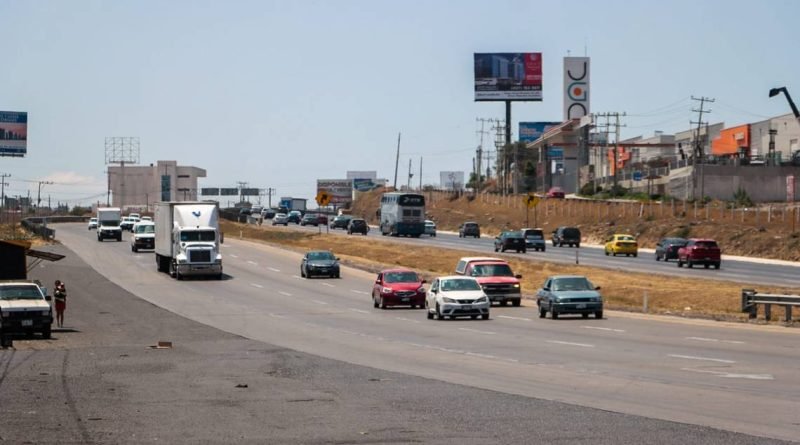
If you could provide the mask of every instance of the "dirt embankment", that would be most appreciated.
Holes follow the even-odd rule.
[[[522,196],[503,197],[494,195],[457,195],[438,192],[425,192],[427,218],[436,221],[439,230],[455,231],[463,221],[477,221],[485,234],[494,235],[500,231],[525,227],[542,227],[548,234],[560,226],[574,226],[580,228],[585,242],[600,244],[613,233],[628,233],[637,236],[640,247],[653,248],[661,238],[670,236],[712,238],[718,242],[725,254],[796,261],[800,261],[800,210],[780,206],[737,209],[720,202],[711,203],[706,207],[680,202],[647,203],[633,202],[598,202],[582,200],[543,200],[533,209],[526,212]],[[379,207],[381,191],[360,194],[353,206],[353,213],[365,217],[372,223],[377,223],[376,211]]]

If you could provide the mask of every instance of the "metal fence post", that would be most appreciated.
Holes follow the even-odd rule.
[[[771,319],[771,304],[766,304],[764,305],[765,315],[765,319],[766,321],[770,321]]]
[[[789,323],[792,321],[792,306],[790,305],[786,305],[785,308],[785,320],[788,324]]]

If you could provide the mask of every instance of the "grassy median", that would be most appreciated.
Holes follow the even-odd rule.
[[[740,296],[742,287],[752,287],[741,283],[628,272],[624,271],[540,261],[515,260],[513,254],[504,256],[509,262],[515,272],[523,276],[523,294],[531,298],[547,276],[557,274],[576,274],[588,276],[591,281],[600,286],[608,309],[632,311],[642,311],[644,295],[647,295],[649,312],[654,313],[707,318],[730,321],[747,319],[745,314],[740,313]],[[359,235],[345,236],[326,234],[324,227],[321,234],[304,232],[268,226],[256,226],[223,221],[222,228],[227,237],[238,237],[240,233],[244,239],[256,240],[301,251],[316,249],[332,250],[345,264],[370,271],[377,271],[388,266],[400,266],[415,269],[428,278],[439,275],[452,274],[458,259],[464,256],[476,256],[475,252],[437,247],[412,246],[395,242],[388,238],[366,238]],[[758,291],[788,294],[799,294],[800,289],[757,286]]]

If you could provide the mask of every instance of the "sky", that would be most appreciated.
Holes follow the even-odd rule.
[[[105,137],[139,136],[141,165],[170,159],[208,171],[199,187],[235,187],[240,180],[252,187],[276,189],[276,195],[314,198],[317,179],[344,178],[347,170],[375,170],[393,183],[398,132],[402,133],[398,184],[407,182],[409,158],[412,163],[412,184],[418,185],[421,158],[423,184],[439,184],[439,171],[470,171],[479,140],[477,118],[504,118],[503,103],[474,102],[473,52],[541,52],[543,60],[543,101],[512,104],[512,131],[516,134],[518,121],[561,121],[563,56],[591,56],[591,112],[624,112],[622,138],[685,130],[696,117],[690,96],[715,98],[707,120],[733,126],[791,112],[784,97],[767,98],[770,87],[786,86],[800,102],[800,49],[797,32],[800,2],[791,0],[739,1],[421,1],[354,0],[320,1],[122,1],[0,0],[0,111],[28,111],[28,155],[23,158],[0,158],[0,173],[6,173],[7,195],[36,195],[39,180],[54,182],[43,187],[42,196],[73,205],[105,200],[106,184],[104,150]]]

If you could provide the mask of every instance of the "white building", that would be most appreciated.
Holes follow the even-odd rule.
[[[143,166],[136,165],[130,166],[108,166],[109,182],[112,197],[111,205],[115,207],[142,209],[148,209],[154,202],[163,201],[192,201],[198,199],[198,178],[206,178],[206,170],[191,166],[178,166],[176,161],[158,161],[155,165]]]

